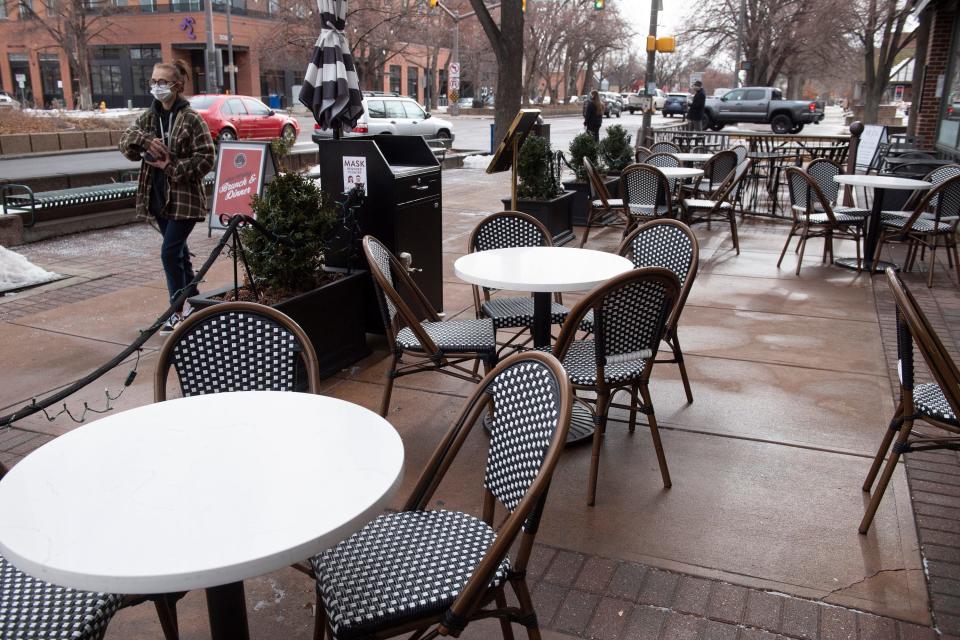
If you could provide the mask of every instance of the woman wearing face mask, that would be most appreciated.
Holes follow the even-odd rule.
[[[153,103],[122,136],[119,147],[124,156],[132,160],[142,160],[136,202],[138,218],[155,219],[163,236],[161,255],[171,304],[195,278],[186,241],[196,223],[206,218],[208,205],[202,178],[214,167],[215,147],[207,126],[202,118],[182,96],[190,72],[183,61],[175,60],[171,63],[159,63],[154,67],[150,83],[151,93],[155,99]],[[161,335],[170,333],[178,322],[191,310],[185,302],[184,307],[168,319],[160,331]],[[195,287],[189,293],[194,296],[198,293]]]

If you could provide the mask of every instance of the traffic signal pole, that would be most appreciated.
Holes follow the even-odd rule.
[[[651,120],[653,108],[653,97],[656,93],[651,93],[651,85],[656,85],[655,64],[656,46],[648,47],[647,58],[647,64],[645,80],[644,95],[648,97],[649,101],[649,108],[644,109],[641,132],[642,145],[649,147],[652,142],[652,137]],[[649,31],[649,35],[652,36],[655,43],[657,32],[658,13],[660,0],[650,0],[651,4],[651,9]]]
[[[450,65],[456,64],[459,69],[459,25],[461,20],[477,15],[475,11],[471,11],[466,13],[462,13],[458,10],[451,10],[438,0],[431,0],[429,5],[431,8],[438,7],[444,11],[454,22],[453,37],[453,46],[451,54]],[[459,116],[459,106],[458,101],[452,101],[448,108],[451,116]],[[486,5],[488,9],[497,9],[502,3],[496,2]],[[450,75],[448,66],[448,72],[447,76],[449,85]],[[460,96],[458,88],[457,94],[459,99]]]

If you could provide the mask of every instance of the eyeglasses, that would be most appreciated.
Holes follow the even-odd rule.
[[[162,80],[153,80],[151,79],[150,83],[150,87],[168,87],[172,86],[176,84],[176,82],[173,82],[161,79]]]

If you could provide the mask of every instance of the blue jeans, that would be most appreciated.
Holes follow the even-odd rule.
[[[171,303],[192,281],[195,276],[190,259],[190,253],[186,242],[197,221],[171,220],[157,216],[158,225],[163,237],[161,252],[161,260],[164,268],[169,295]],[[193,287],[190,291],[191,296],[199,294],[197,288]]]

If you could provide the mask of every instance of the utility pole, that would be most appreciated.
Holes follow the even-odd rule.
[[[212,4],[213,0],[204,0],[205,8],[206,32],[206,91],[209,95],[217,93],[216,80],[216,54],[213,31],[213,17]]]
[[[228,51],[229,78],[230,90],[231,95],[236,95],[236,84],[234,60],[232,25],[231,17],[232,13],[231,8],[233,0],[226,0],[226,21],[227,29]]]
[[[648,47],[646,75],[645,80],[644,95],[648,97],[650,108],[644,109],[641,132],[642,143],[645,147],[652,140],[651,117],[654,93],[651,92],[651,85],[655,86],[656,81],[655,70],[655,61],[656,47]],[[661,0],[651,0],[651,7],[649,31],[649,35],[656,41],[657,29],[658,15]]]

